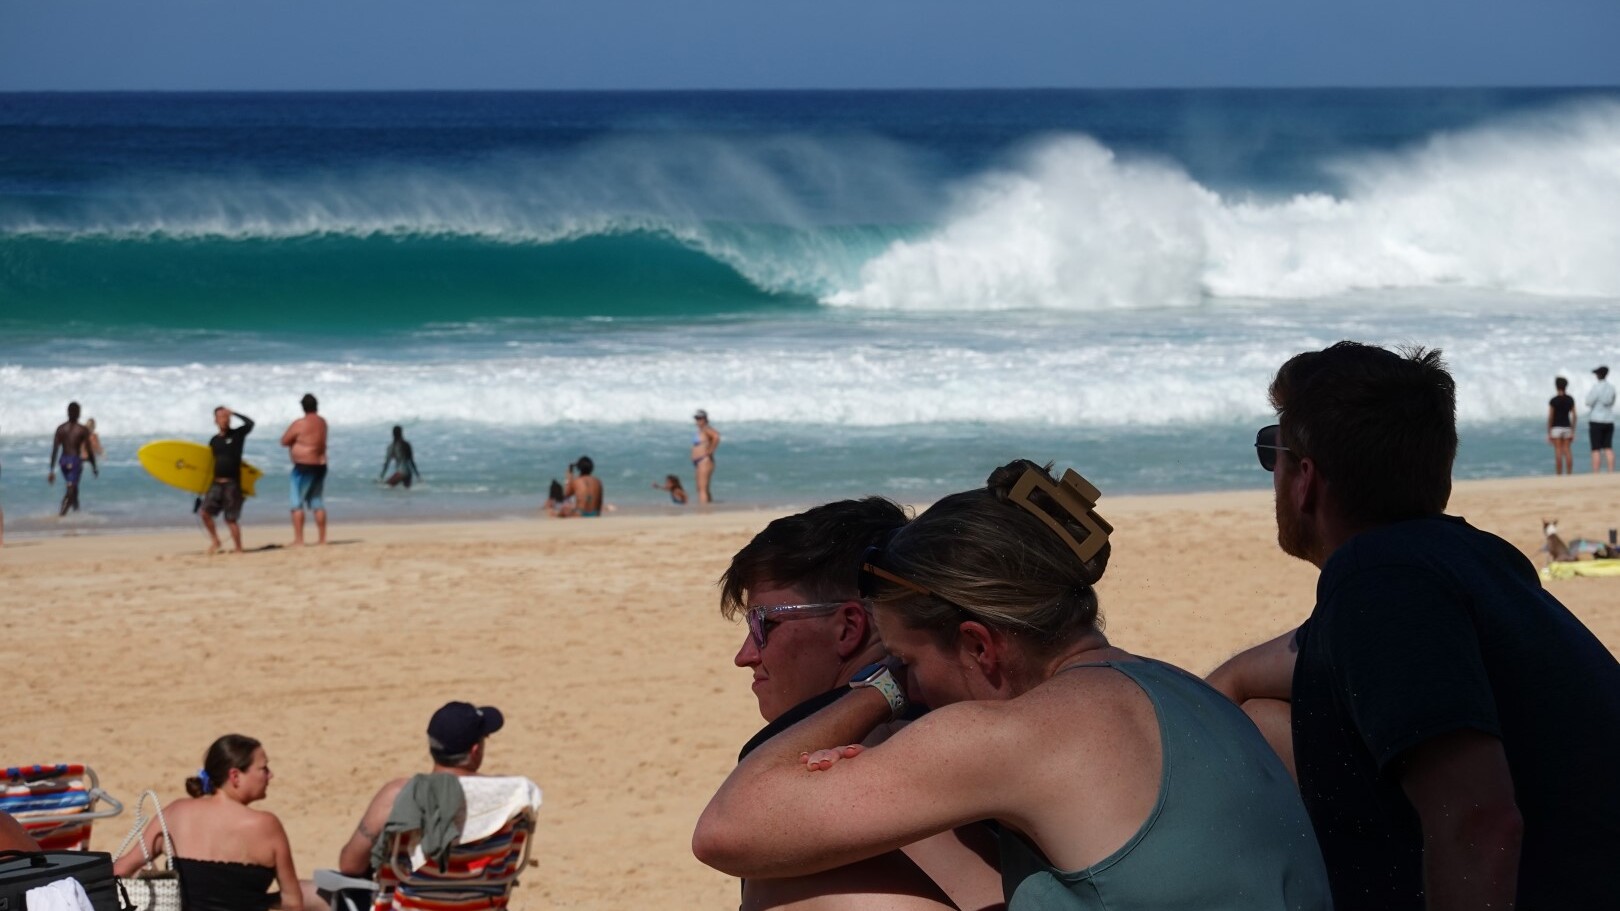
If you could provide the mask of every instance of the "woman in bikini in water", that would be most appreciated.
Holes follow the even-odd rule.
[[[703,504],[712,502],[710,482],[715,469],[714,453],[721,441],[720,433],[710,425],[706,410],[700,409],[693,414],[696,425],[691,451],[691,457],[695,472],[698,501]]]

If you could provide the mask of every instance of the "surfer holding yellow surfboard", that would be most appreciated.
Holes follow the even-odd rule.
[[[239,522],[243,500],[243,492],[241,480],[243,448],[246,438],[255,425],[252,419],[220,405],[214,412],[215,422],[220,432],[210,440],[209,446],[213,456],[213,481],[204,496],[201,511],[204,524],[211,538],[209,553],[217,553],[222,546],[216,530],[214,518],[222,512],[231,535],[235,552],[243,552]],[[235,429],[230,426],[233,416],[242,422]]]

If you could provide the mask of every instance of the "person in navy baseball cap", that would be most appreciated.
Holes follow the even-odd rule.
[[[477,776],[485,758],[486,738],[504,727],[504,716],[497,708],[450,701],[432,715],[427,727],[428,744],[432,762],[431,773],[462,777]],[[348,876],[369,877],[373,874],[372,850],[390,815],[397,798],[412,779],[401,777],[388,782],[373,797],[354,832],[339,852],[338,871]]]
[[[436,711],[430,720],[427,730],[430,750],[436,761],[467,755],[488,736],[500,730],[504,724],[504,718],[499,709],[491,706],[477,707],[467,702],[450,702]],[[459,764],[452,762],[440,762],[444,765]]]

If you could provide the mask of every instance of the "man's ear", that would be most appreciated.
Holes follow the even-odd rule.
[[[1308,457],[1297,459],[1289,478],[1290,495],[1297,510],[1303,514],[1312,515],[1321,510],[1324,480],[1316,469],[1314,461]]]
[[[859,602],[851,601],[840,607],[838,612],[835,616],[838,624],[837,653],[840,659],[846,659],[862,651],[873,637],[872,623],[871,618]]]

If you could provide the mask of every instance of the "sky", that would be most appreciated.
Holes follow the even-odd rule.
[[[1331,86],[1620,85],[1620,3],[1615,0],[903,0],[571,0],[0,0],[0,91],[115,90],[677,89]]]

